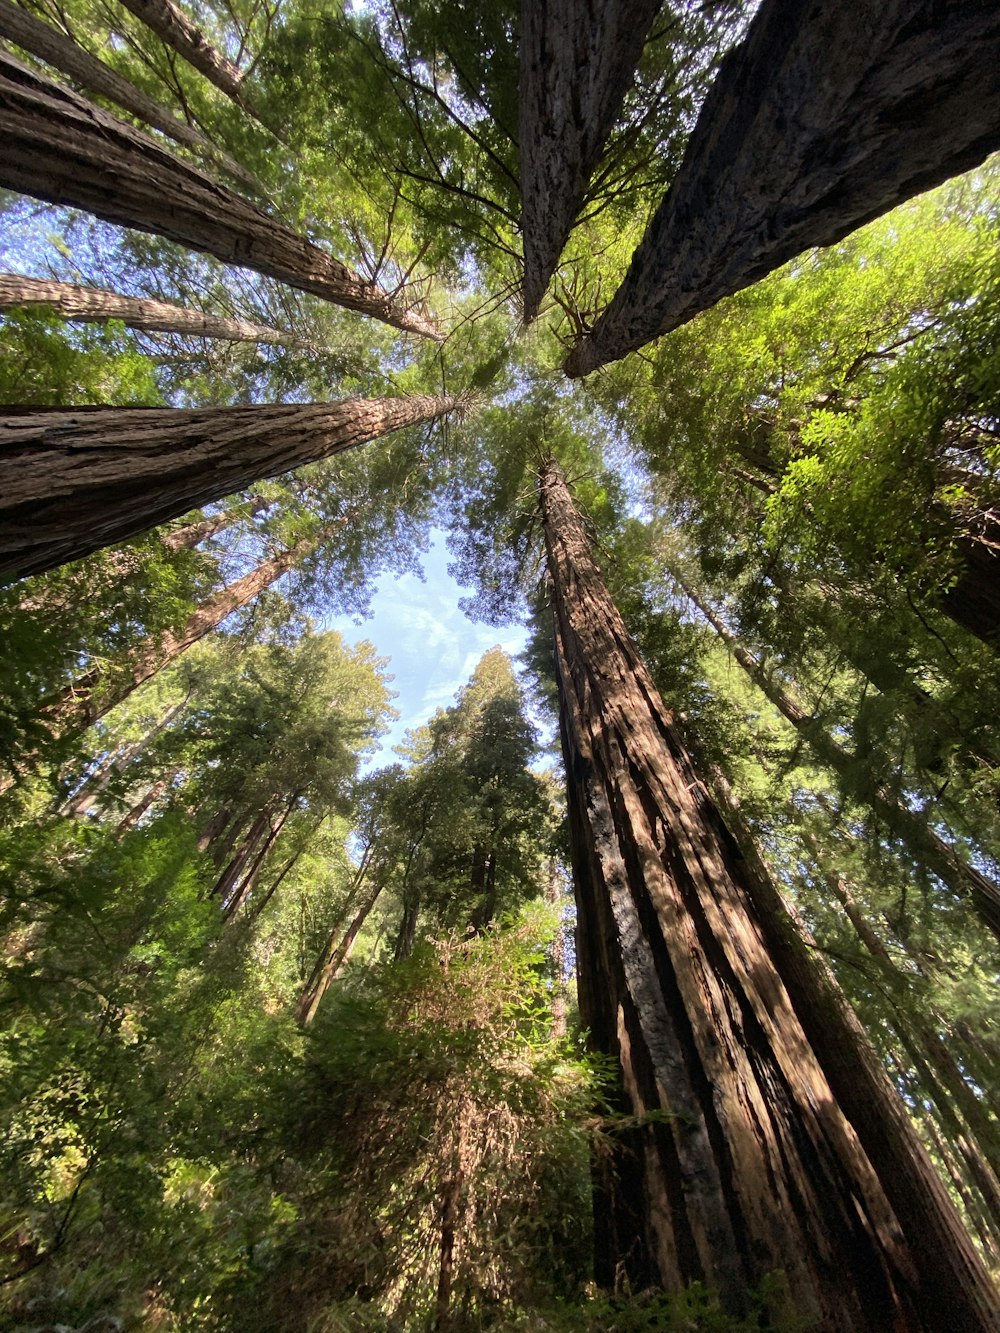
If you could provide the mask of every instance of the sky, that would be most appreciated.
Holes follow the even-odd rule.
[[[352,616],[336,616],[324,621],[324,628],[337,630],[350,645],[366,639],[372,642],[379,654],[390,658],[391,688],[399,694],[393,704],[400,714],[390,733],[381,739],[381,750],[370,763],[373,768],[395,761],[391,748],[402,740],[405,732],[426,722],[439,709],[450,705],[485,653],[498,645],[513,657],[524,648],[528,634],[524,625],[491,626],[469,620],[459,607],[459,598],[472,592],[456,583],[446,570],[450,558],[442,530],[433,531],[431,548],[423,558],[424,580],[412,574],[381,576],[371,602],[372,616],[359,625]]]

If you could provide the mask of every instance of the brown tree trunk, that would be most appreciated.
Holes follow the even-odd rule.
[[[300,998],[297,1008],[297,1020],[302,1027],[310,1026],[329,987],[349,959],[360,931],[378,899],[385,883],[381,879],[374,884],[361,904],[339,944],[335,944],[339,923],[334,926],[327,943],[317,962]]]
[[[930,828],[925,817],[901,804],[889,794],[867,791],[859,797],[905,846],[909,852],[957,896],[968,898],[982,921],[993,934],[1000,938],[1000,886],[973,865]],[[855,762],[778,682],[766,668],[737,638],[703,597],[672,568],[670,574],[730,650],[737,662],[803,738],[820,761],[835,772],[849,791],[856,790]]]
[[[763,0],[743,44],[726,58],[705,102],[676,177],[632,259],[627,276],[591,333],[575,346],[565,366],[570,376],[584,375],[671,330],[810,247],[828,245],[902,201],[978,164],[1000,144],[1000,9],[988,0],[857,0],[850,4]]]
[[[272,812],[269,801],[263,810],[258,813],[240,842],[235,852],[217,879],[211,891],[211,896],[218,897],[224,912],[227,907],[248,863],[262,840],[271,828]]]
[[[462,1196],[465,1180],[463,1164],[467,1141],[467,1117],[464,1105],[460,1103],[455,1112],[458,1123],[458,1129],[452,1175],[443,1182],[441,1192],[441,1219],[438,1282],[435,1303],[434,1333],[447,1333],[452,1326],[451,1305],[459,1226],[462,1214]]]
[[[768,1272],[784,1272],[793,1309],[830,1333],[882,1333],[886,1330],[997,1329],[997,1301],[974,1254],[957,1253],[962,1232],[948,1231],[953,1253],[940,1259],[942,1272],[961,1275],[943,1294],[926,1281],[918,1214],[897,1214],[824,1069],[834,1057],[804,1029],[801,977],[787,985],[769,947],[777,923],[762,921],[758,885],[708,795],[592,561],[585,533],[557,465],[542,468],[540,499],[553,592],[561,721],[579,921],[581,1015],[599,1048],[617,1057],[631,1113],[636,1119],[641,1184],[635,1235],[617,1237],[623,1266],[650,1269],[669,1290],[698,1279],[717,1289],[726,1307],[737,1314],[749,1307],[748,1291]],[[612,1195],[605,1210],[624,1225],[628,1211]],[[912,1176],[930,1190],[937,1178],[914,1169]],[[884,1127],[890,1140],[901,1131],[894,1122]]]
[[[50,202],[82,208],[116,224],[151,232],[233,264],[243,266],[337,304],[369,315],[394,327],[423,336],[440,338],[436,325],[417,313],[398,306],[386,292],[144,135],[77,95],[0,52],[0,127],[5,149],[0,161],[0,184]]]
[[[271,501],[261,497],[254,496],[247,501],[219,513],[174,529],[163,536],[163,546],[172,551],[194,548],[203,542],[241,521],[248,520],[269,507]]]
[[[230,176],[258,194],[264,194],[263,188],[254,176],[204,136],[143,93],[119,73],[79,46],[70,38],[9,0],[0,0],[0,35],[68,76],[81,87],[108,99],[174,140],[216,163]]]
[[[149,788],[140,799],[128,811],[119,824],[116,831],[116,837],[120,838],[128,831],[136,826],[141,818],[168,788],[172,775],[160,779]]]
[[[116,408],[27,409],[0,417],[0,581],[37,573],[129,538],[249,486],[403,428],[436,419],[458,405],[454,399],[416,396],[376,400],[351,400],[322,404],[223,407],[210,409]]]
[[[562,921],[562,908],[559,871],[556,859],[551,857],[549,863],[545,895],[545,904],[560,914],[550,951],[552,982],[551,1012],[552,1016],[552,1036],[557,1039],[565,1037],[567,1030],[567,993],[565,971],[566,964],[564,927]]]
[[[208,39],[172,0],[121,0],[125,7],[161,38],[164,43],[175,51],[229,98],[255,119],[261,119],[242,91],[243,75]]]
[[[266,836],[256,852],[248,869],[241,871],[242,882],[238,874],[229,886],[224,904],[224,916],[227,921],[232,920],[236,914],[244,905],[252,892],[257,877],[265,860],[281,833],[301,793],[295,791],[276,820],[270,821]]]
[[[76,792],[61,805],[58,813],[65,817],[78,817],[88,812],[107,789],[115,775],[124,771],[131,761],[144,751],[152,740],[165,729],[186,707],[190,697],[189,692],[180,702],[168,709],[161,719],[135,743],[122,747],[114,753],[93,773],[80,786]]]
[[[10,274],[0,274],[0,310],[14,307],[39,305],[50,307],[67,320],[100,324],[119,319],[128,327],[151,332],[164,332],[192,336],[300,347],[309,345],[293,334],[247,321],[211,315],[193,309],[154,299],[129,297],[112,291]]]
[[[641,55],[645,39],[663,0],[523,0],[521,12],[520,63],[520,144],[525,323],[534,319],[580,207]]]
[[[95,667],[68,686],[44,710],[45,717],[59,734],[83,729],[91,725],[238,610],[242,608],[321,545],[329,534],[327,530],[275,555],[211,597],[194,611],[178,635],[169,632],[149,638],[136,648],[124,670],[112,678],[110,688],[102,689],[107,673],[104,667]]]

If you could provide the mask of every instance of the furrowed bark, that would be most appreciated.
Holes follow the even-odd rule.
[[[308,347],[312,345],[291,333],[248,321],[227,318],[151,298],[135,298],[104,289],[2,273],[0,277],[0,310],[28,306],[50,307],[68,321],[103,324],[118,319],[128,327],[149,332],[161,332],[241,342],[248,341],[292,347]]]
[[[110,222],[157,234],[230,263],[243,266],[334,303],[369,315],[399,329],[432,338],[442,337],[434,323],[397,305],[385,291],[146,136],[66,88],[33,71],[0,50],[0,127],[5,149],[0,161],[0,184],[50,202],[82,208]]]
[[[914,858],[932,872],[955,896],[967,898],[986,927],[1000,940],[1000,886],[946,842],[929,826],[926,817],[902,804],[886,792],[865,792],[861,798]],[[853,756],[842,748],[774,678],[764,665],[741,643],[707,601],[675,571],[671,570],[671,575],[688,598],[695,605],[732,653],[737,662],[805,741],[819,760],[835,772],[849,791],[857,791]]]
[[[256,194],[264,194],[263,188],[253,175],[203,135],[143,93],[120,74],[79,46],[70,38],[9,0],[0,0],[0,35],[68,76],[81,87],[106,98],[175,141],[203,155]]]
[[[870,1160],[836,1098],[775,961],[746,864],[697,773],[591,558],[585,532],[558,468],[550,462],[541,472],[541,501],[557,635],[558,681],[579,920],[582,1017],[599,1048],[617,1056],[629,1105],[639,1124],[635,1139],[641,1173],[636,1234],[617,1236],[624,1268],[646,1264],[669,1290],[698,1279],[717,1289],[729,1311],[746,1310],[749,1290],[768,1272],[784,1272],[792,1308],[828,1333],[938,1330],[936,1299],[921,1278],[922,1256],[893,1208]],[[997,1329],[997,1307],[987,1282],[959,1307],[971,1310],[969,1329]],[[605,1211],[621,1221],[627,1216],[612,1194]]]
[[[644,41],[663,0],[523,0],[521,15],[520,76],[520,124],[522,227],[525,271],[523,287],[525,323],[534,319],[580,207],[641,55]]]
[[[746,41],[726,59],[705,102],[680,169],[634,255],[626,278],[590,334],[576,345],[566,363],[567,375],[582,376],[661,336],[810,247],[828,245],[902,201],[980,163],[1000,145],[1000,9],[989,0],[860,0],[848,5],[819,0],[764,0],[751,24]]]
[[[228,60],[171,0],[122,0],[123,5],[228,97],[257,120],[261,118],[248,102],[242,89],[243,76],[237,67]]]
[[[415,396],[392,399],[348,400],[323,404],[224,407],[214,409],[128,408],[26,409],[0,417],[0,581],[40,572],[128,538],[272,477],[410,426],[434,420],[459,405],[457,399]]]

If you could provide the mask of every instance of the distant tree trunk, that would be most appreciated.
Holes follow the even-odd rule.
[[[239,841],[235,851],[217,879],[211,891],[212,896],[218,898],[224,914],[251,859],[264,837],[271,831],[273,814],[272,801],[270,799],[254,818],[248,829]]]
[[[0,0],[0,35],[67,75],[81,87],[108,99],[174,140],[216,163],[230,176],[258,194],[263,194],[263,188],[253,175],[203,135],[147,96],[116,71],[79,46],[70,38],[9,0]]]
[[[159,36],[164,43],[175,51],[229,98],[256,119],[261,120],[242,90],[243,76],[237,67],[230,62],[188,18],[172,0],[122,0],[124,6]]]
[[[302,1027],[310,1026],[327,991],[349,959],[361,930],[382,892],[384,881],[380,880],[373,885],[359,907],[339,944],[335,944],[337,927],[332,931],[327,943],[304,989],[297,1008],[297,1020]]]
[[[987,928],[1000,940],[1000,887],[931,829],[926,818],[885,793],[866,791],[856,798],[867,805],[917,860],[926,866],[954,894],[968,899]],[[776,680],[763,664],[742,644],[708,603],[675,569],[670,574],[730,650],[737,662],[806,742],[819,761],[833,770],[849,790],[858,790],[854,758],[838,744]]]
[[[162,539],[164,547],[172,551],[195,548],[203,542],[241,521],[248,520],[269,507],[271,500],[253,495],[246,501],[216,514],[174,529],[164,535]]]
[[[462,1211],[462,1197],[465,1180],[463,1161],[467,1142],[467,1115],[464,1107],[459,1105],[455,1112],[458,1130],[451,1176],[442,1183],[439,1264],[438,1284],[436,1294],[434,1327],[435,1333],[447,1333],[452,1326],[451,1305],[457,1244]]]
[[[810,247],[828,245],[902,201],[978,164],[1000,145],[1000,8],[983,0],[969,0],[943,5],[936,0],[857,0],[850,4],[804,4],[799,0],[763,0],[743,44],[726,58],[704,103],[679,171],[632,259],[627,276],[591,333],[575,346],[565,366],[569,376],[582,376],[666,333]]]
[[[231,264],[244,266],[338,305],[364,313],[400,329],[431,338],[441,337],[434,323],[397,305],[388,294],[307,240],[171,153],[157,142],[0,51],[0,129],[5,147],[0,162],[0,184],[47,201],[85,209],[108,221],[157,234]]]
[[[1000,650],[1000,518],[994,510],[979,519],[976,531],[962,535],[957,542],[957,554],[961,563],[957,580],[945,591],[940,600],[940,608],[959,625],[996,650]]]
[[[397,934],[393,957],[395,962],[402,962],[409,958],[414,948],[421,904],[419,892],[407,887],[403,895],[403,910]]]
[[[792,1309],[830,1333],[997,1328],[998,1308],[987,1278],[958,1226],[938,1225],[951,1248],[934,1259],[949,1285],[940,1286],[928,1275],[921,1222],[941,1214],[934,1196],[922,1212],[894,1214],[887,1191],[824,1070],[837,1068],[834,1035],[820,1032],[824,1014],[802,1017],[809,995],[798,973],[787,983],[770,947],[781,923],[763,920],[759,885],[700,780],[591,557],[585,532],[557,465],[542,468],[540,494],[557,638],[557,671],[578,913],[581,1015],[598,1048],[618,1058],[628,1110],[639,1122],[629,1141],[637,1156],[619,1160],[637,1191],[630,1200],[612,1186],[598,1234],[617,1233],[618,1254],[604,1257],[603,1269],[649,1274],[672,1291],[696,1279],[718,1290],[725,1306],[736,1314],[749,1308],[749,1290],[769,1271],[785,1273]],[[916,1164],[906,1178],[932,1194],[937,1179]],[[886,1137],[898,1149],[901,1127],[882,1104]]]
[[[110,755],[103,764],[82,783],[74,794],[63,803],[59,810],[60,815],[68,817],[78,817],[88,812],[107,789],[116,774],[123,772],[130,763],[148,747],[149,743],[171,723],[187,705],[191,694],[187,694],[180,702],[168,709],[155,725],[133,744],[123,746]]]
[[[254,484],[409,426],[433,420],[458,406],[455,399],[417,396],[391,399],[193,409],[157,408],[109,408],[25,409],[0,416],[0,581],[34,574],[131,537]]]
[[[161,332],[242,342],[248,341],[296,347],[310,346],[294,334],[246,321],[207,314],[194,309],[150,298],[135,298],[108,290],[0,273],[0,310],[23,306],[50,306],[66,320],[101,324],[120,319],[127,327],[152,332]]]
[[[174,774],[158,779],[128,811],[119,824],[116,831],[116,837],[120,838],[128,831],[136,826],[142,817],[167,789]]]
[[[557,860],[552,856],[549,865],[545,895],[545,903],[560,914],[550,952],[552,979],[552,996],[551,1005],[553,1037],[557,1039],[565,1037],[567,1029],[567,993],[565,971],[566,964],[565,951],[565,934],[561,914],[562,908]]]
[[[479,846],[474,849],[473,869],[471,884],[472,895],[478,899],[470,920],[470,928],[477,932],[482,932],[489,926],[495,916],[497,903],[496,876],[496,853],[492,847]]]
[[[534,320],[558,261],[640,58],[647,34],[663,0],[522,0],[520,54],[520,131],[522,222],[525,273],[523,289],[525,323]]]
[[[229,921],[233,919],[251,895],[258,875],[269,853],[277,841],[288,820],[301,793],[294,792],[276,819],[269,819],[269,827],[262,843],[258,847],[248,868],[241,870],[242,880],[238,874],[228,886],[223,908],[225,920]]]
[[[194,611],[178,635],[168,632],[148,638],[133,651],[127,664],[107,682],[108,670],[102,666],[93,668],[66,687],[43,711],[54,731],[62,734],[87,728],[126,698],[142,684],[160,671],[316,550],[329,535],[328,530],[308,538],[266,560],[238,580],[220,590]]]

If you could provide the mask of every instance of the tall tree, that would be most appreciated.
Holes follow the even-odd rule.
[[[811,246],[828,245],[905,199],[981,162],[1000,142],[1000,133],[992,109],[1000,92],[1000,19],[992,6],[973,0],[941,10],[934,0],[866,0],[863,5],[805,8],[794,0],[764,0],[743,43],[725,62],[703,107],[682,164],[632,260],[628,274],[607,309],[566,360],[567,375],[582,376],[664,334]]]
[[[337,304],[369,315],[402,330],[433,338],[442,336],[431,320],[398,304],[392,296],[307,240],[163,148],[155,141],[4,53],[0,57],[0,126],[7,148],[0,171],[0,182],[13,189],[53,202],[77,206],[117,224],[155,233],[228,262],[243,265]]]
[[[4,496],[0,504],[0,577],[11,578],[36,573],[119,541],[253,484],[403,428],[436,419],[458,406],[455,399],[413,396],[390,399],[207,409],[111,409],[31,411],[0,417],[0,475]]]
[[[579,920],[578,949],[582,1014],[597,1043],[620,1061],[626,1108],[641,1121],[630,1145],[638,1157],[626,1184],[611,1185],[599,1223],[607,1258],[672,1287],[701,1277],[717,1286],[730,1309],[746,1308],[748,1290],[768,1269],[785,1271],[794,1307],[832,1328],[877,1330],[893,1325],[930,1330],[959,1317],[971,1328],[994,1329],[1000,1310],[991,1284],[928,1163],[904,1157],[915,1196],[926,1200],[922,1210],[907,1210],[840,1105],[812,1041],[772,948],[744,860],[699,778],[593,562],[585,532],[557,464],[549,460],[540,472],[540,496],[556,630],[560,709]],[[941,1269],[932,1280],[926,1266],[930,1249]]]
[[[204,135],[142,92],[124,77],[51,25],[35,17],[12,0],[0,0],[0,35],[67,75],[82,87],[108,99],[174,140],[220,166],[229,175],[257,194],[263,189],[254,176]]]
[[[101,324],[117,319],[129,327],[152,332],[161,332],[234,341],[250,341],[297,347],[310,347],[310,343],[289,332],[243,320],[208,314],[191,308],[149,298],[138,298],[99,288],[4,273],[0,275],[0,310],[36,306],[51,307],[67,320]]]

